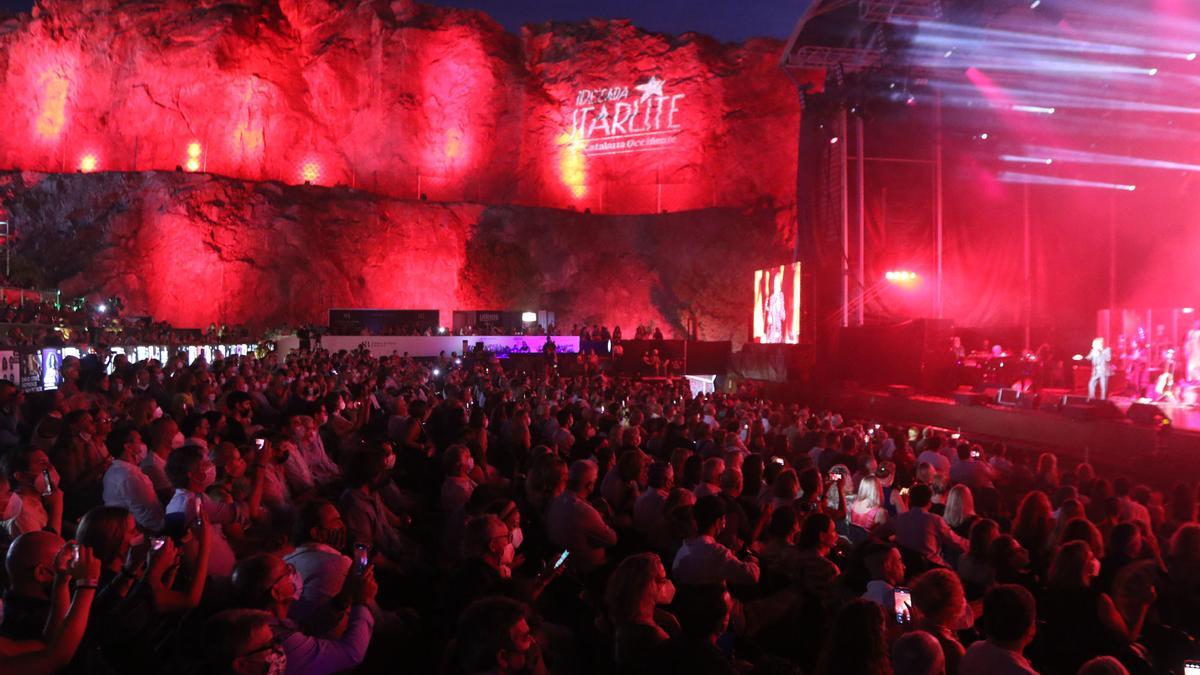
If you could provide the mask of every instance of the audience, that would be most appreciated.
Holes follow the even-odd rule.
[[[666,673],[1076,674],[1169,672],[1196,655],[1190,638],[1200,632],[1200,535],[1194,488],[1175,486],[1165,498],[1120,476],[1112,484],[1088,465],[1069,466],[1054,454],[972,444],[935,428],[877,425],[765,398],[757,390],[695,395],[681,378],[636,379],[591,368],[570,376],[546,361],[520,367],[484,352],[446,356],[435,363],[359,350],[331,353],[310,347],[290,354],[140,361],[106,356],[65,362],[62,389],[25,396],[12,383],[0,382],[0,539],[7,548],[0,629],[0,671],[19,673],[91,672],[282,673],[382,672],[643,675]],[[897,593],[911,592],[912,613],[897,617]]]

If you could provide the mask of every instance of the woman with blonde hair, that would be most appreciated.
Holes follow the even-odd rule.
[[[883,491],[879,479],[872,475],[868,475],[861,479],[854,501],[849,510],[851,524],[869,531],[887,521],[889,516],[886,508],[882,505]]]
[[[965,538],[969,536],[971,527],[978,518],[975,510],[973,493],[969,487],[963,484],[957,484],[949,491],[943,517],[946,522],[956,534]]]

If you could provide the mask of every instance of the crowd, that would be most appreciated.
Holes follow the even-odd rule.
[[[0,642],[0,673],[427,673],[950,674],[1183,672],[1200,620],[1200,528],[1195,488],[1181,484],[1165,495],[1041,455],[980,446],[935,429],[875,425],[742,392],[694,397],[683,381],[559,375],[553,366],[517,373],[483,353],[438,368],[402,357],[315,350],[278,357],[136,363],[67,358],[60,389],[29,397],[0,381],[0,535],[6,550]]]

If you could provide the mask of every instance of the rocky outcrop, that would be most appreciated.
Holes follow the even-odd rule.
[[[794,198],[799,109],[794,87],[776,65],[781,45],[771,39],[724,45],[698,34],[674,36],[646,32],[620,20],[529,26],[517,37],[480,12],[376,0],[164,0],[39,0],[34,12],[0,26],[0,168],[68,172],[82,167],[104,171],[172,170],[177,166],[236,178],[349,187],[404,198],[543,206],[611,213],[652,213],[714,207],[771,206],[781,214],[780,230],[787,228]]]
[[[678,335],[694,320],[703,339],[745,341],[751,312],[753,270],[765,259],[780,262],[790,249],[774,228],[779,213],[771,209],[713,209],[658,215],[603,215],[530,207],[396,200],[352,189],[237,180],[210,175],[167,172],[54,174],[0,173],[0,196],[15,223],[16,260],[39,265],[50,284],[59,284],[67,295],[98,293],[121,295],[130,313],[146,313],[181,326],[202,326],[214,321],[263,325],[324,320],[329,307],[431,308],[447,313],[454,309],[547,309],[556,311],[561,325],[583,321],[625,326],[652,323]]]

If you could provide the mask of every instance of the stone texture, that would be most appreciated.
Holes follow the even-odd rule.
[[[793,204],[799,109],[794,87],[776,65],[782,44],[769,39],[726,45],[696,34],[677,36],[649,33],[621,20],[530,26],[516,37],[481,12],[375,0],[166,0],[40,0],[33,13],[0,25],[0,168],[73,172],[89,154],[100,171],[168,170],[188,164],[187,146],[199,142],[201,170],[244,179],[347,186],[410,199],[423,192],[433,200],[511,203],[625,214],[767,204],[780,208],[782,229]],[[664,95],[682,94],[670,148],[637,154],[577,158],[565,142],[578,90],[644,84],[651,76],[665,81]]]
[[[753,270],[765,258],[786,259],[789,249],[774,227],[779,213],[771,209],[711,209],[675,214],[613,216],[532,207],[404,201],[347,189],[235,180],[211,175],[168,172],[56,174],[0,173],[0,195],[16,225],[16,259],[41,265],[48,283],[60,284],[66,294],[119,294],[131,313],[146,313],[181,326],[203,326],[213,321],[265,325],[324,320],[327,307],[440,308],[447,323],[450,309],[549,309],[558,312],[560,325],[581,321],[621,325],[630,333],[638,322],[664,326],[664,333],[679,335],[694,318],[704,339],[745,341],[750,327]]]

